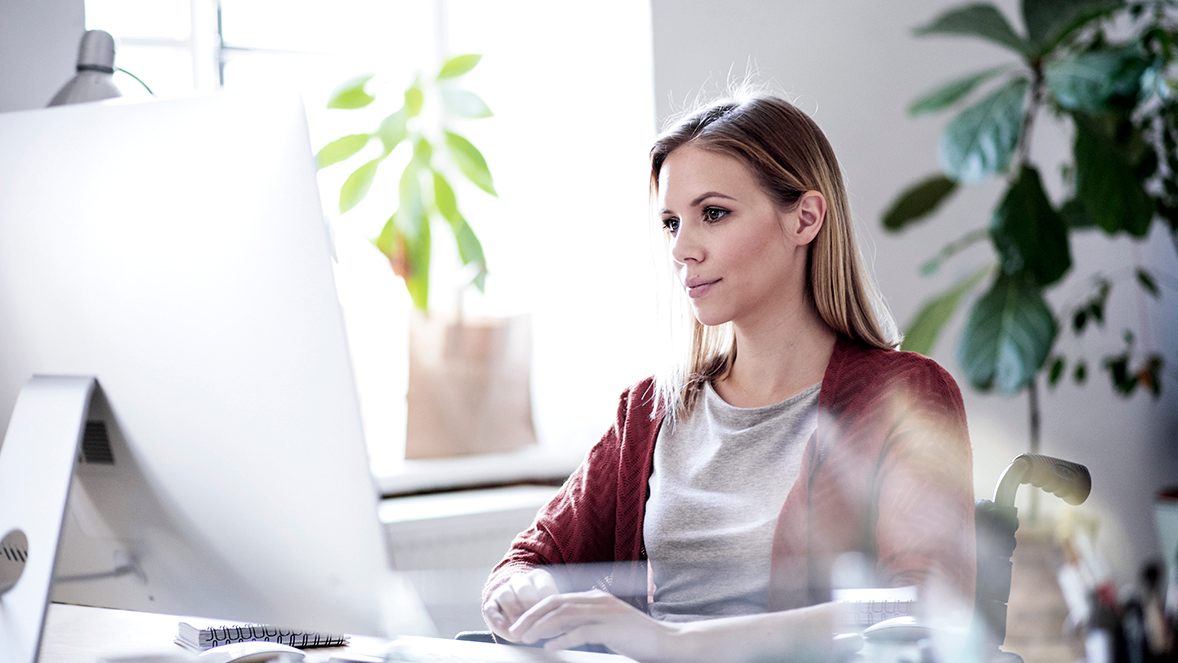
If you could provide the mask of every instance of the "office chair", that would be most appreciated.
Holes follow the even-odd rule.
[[[1017,508],[1013,505],[1019,485],[1028,484],[1054,494],[1070,504],[1079,505],[1086,500],[1091,490],[1091,477],[1088,469],[1083,465],[1040,454],[1020,454],[1005,468],[997,484],[993,500],[979,499],[975,505],[975,524],[977,536],[977,563],[974,619],[968,641],[981,647],[978,659],[990,663],[1022,663],[1022,657],[1000,649],[1005,640],[1008,602],[1011,588],[1012,556],[1016,546],[1015,534],[1018,528]],[[468,631],[457,634],[456,639],[483,642],[496,642],[489,631]]]
[[[978,500],[975,507],[977,542],[977,576],[974,619],[971,631],[971,641],[981,643],[983,655],[980,659],[996,663],[1021,663],[1021,656],[1000,650],[1005,639],[1008,602],[1011,588],[1012,557],[1016,544],[1015,534],[1018,528],[1017,508],[1013,505],[1019,485],[1028,484],[1054,494],[1070,504],[1079,505],[1086,500],[1091,490],[1091,475],[1085,466],[1045,455],[1021,454],[1009,464],[998,481],[993,500]]]

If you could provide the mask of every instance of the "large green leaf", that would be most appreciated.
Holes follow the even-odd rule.
[[[373,101],[374,97],[367,93],[364,88],[368,81],[373,77],[369,74],[351,79],[342,84],[333,92],[327,104],[327,108],[340,109],[352,109],[365,107]]]
[[[407,137],[408,131],[407,125],[408,117],[406,110],[402,108],[384,118],[378,128],[377,134],[381,141],[384,149],[384,156],[390,154],[397,145]]]
[[[484,101],[477,95],[467,90],[452,88],[442,88],[441,93],[442,101],[447,112],[458,117],[475,119],[491,117],[493,113]]]
[[[1071,268],[1071,258],[1068,231],[1065,221],[1053,208],[1045,193],[1037,170],[1025,165],[993,213],[990,226],[990,234],[1000,257],[1002,269],[1008,275],[1028,273],[1041,287],[1055,282]]]
[[[964,295],[975,288],[990,270],[989,266],[980,269],[970,276],[962,280],[943,293],[926,301],[906,330],[902,346],[903,350],[915,352],[926,355],[930,355],[942,330],[957,309]]]
[[[1050,51],[1061,41],[1088,21],[1124,6],[1123,0],[1022,0],[1022,12],[1028,35],[1027,39],[1034,55],[1042,55]]]
[[[429,277],[430,240],[427,229],[424,238],[412,243],[408,241],[398,224],[396,213],[386,221],[379,236],[372,243],[386,256],[394,272],[403,279],[414,306],[423,312],[428,310]]]
[[[402,270],[398,269],[396,263],[400,246],[403,246],[403,240],[396,226],[396,219],[395,214],[387,219],[378,237],[372,240],[374,246],[389,258],[390,262],[393,263],[394,270],[399,276]]]
[[[422,227],[415,241],[408,243],[409,271],[405,278],[406,285],[415,306],[421,311],[428,311],[431,246],[431,239],[430,226],[427,220]]]
[[[485,159],[481,153],[470,141],[458,134],[451,131],[445,131],[445,141],[452,157],[461,172],[474,184],[491,195],[497,195],[493,184],[492,177]]]
[[[1058,331],[1055,320],[1038,287],[1024,280],[1000,274],[988,292],[975,302],[960,338],[958,358],[971,385],[982,391],[994,389],[1005,394],[1014,394],[1024,388],[1044,364]]]
[[[1023,115],[1029,82],[1021,77],[1012,80],[978,102],[963,111],[946,127],[939,145],[940,158],[945,174],[959,182],[974,182],[1007,169],[1022,130]]]
[[[435,204],[443,217],[448,223],[455,239],[460,259],[464,265],[476,264],[478,271],[472,281],[481,292],[485,289],[486,263],[481,242],[459,210],[453,189],[443,174],[434,171],[433,175]]]
[[[957,183],[941,174],[937,174],[926,178],[902,192],[885,213],[883,219],[884,227],[893,231],[901,229],[913,222],[922,218],[933,212],[957,187]]]
[[[1006,19],[995,6],[987,4],[973,4],[946,12],[927,25],[916,29],[915,34],[920,35],[941,34],[952,35],[973,36],[992,41],[1021,54],[1028,50],[1028,46],[1024,39],[1016,34]]]
[[[434,151],[433,144],[423,135],[418,137],[414,140],[413,147],[413,153],[412,160],[424,168],[428,168],[432,159]]]
[[[449,182],[442,173],[435,170],[432,173],[434,189],[434,203],[439,213],[448,221],[450,221],[461,216],[458,207],[456,194]]]
[[[1142,76],[1149,64],[1135,47],[1128,46],[1074,54],[1048,63],[1044,71],[1046,86],[1058,105],[1067,110],[1075,110],[1091,113],[1100,113],[1135,103],[1141,88]]]
[[[1151,62],[1142,76],[1141,83],[1141,94],[1143,98],[1156,97],[1162,100],[1169,100],[1173,95],[1173,85],[1165,76],[1166,63],[1164,59],[1159,58]],[[1173,44],[1178,38],[1172,37],[1169,43]]]
[[[480,61],[482,56],[477,54],[463,54],[449,58],[441,67],[437,76],[437,80],[441,80],[459,77],[467,73],[475,67]]]
[[[412,159],[407,165],[402,173],[399,183],[398,192],[399,196],[398,207],[395,215],[397,226],[410,244],[416,243],[420,234],[424,231],[428,231],[428,214],[421,188],[421,182],[422,168],[420,163]]]
[[[405,90],[404,95],[404,109],[408,117],[415,117],[420,114],[425,103],[425,96],[424,91],[418,82],[416,82]]]
[[[320,150],[316,156],[317,166],[321,169],[347,159],[354,155],[366,146],[371,136],[367,134],[351,134],[337,139],[329,143]]]
[[[1059,213],[1070,230],[1087,230],[1097,227],[1096,223],[1083,203],[1076,198],[1072,198],[1063,203],[1059,209]]]
[[[951,105],[968,94],[980,84],[1008,68],[1006,65],[992,68],[953,80],[936,88],[913,102],[908,111],[910,115],[915,116],[937,111]]]
[[[1154,205],[1133,172],[1128,159],[1116,143],[1087,118],[1075,114],[1074,119],[1076,128],[1074,150],[1076,161],[1076,196],[1083,204],[1088,213],[1105,232],[1111,234],[1122,231],[1141,238],[1147,233],[1154,213]]]
[[[342,214],[349,211],[365,197],[370,188],[380,162],[378,158],[365,163],[350,174],[341,187],[339,199],[339,209]]]
[[[414,305],[421,311],[428,310],[430,249],[431,242],[429,216],[421,190],[422,165],[412,159],[402,173],[399,184],[399,206],[392,219],[398,248],[397,259],[394,263],[394,269],[404,280]]]
[[[476,268],[470,281],[481,292],[485,292],[486,279],[488,272],[481,243],[471,226],[462,218],[460,223],[455,221],[451,226],[464,265],[472,265]]]

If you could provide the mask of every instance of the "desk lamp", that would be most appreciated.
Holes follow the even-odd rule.
[[[49,103],[49,107],[69,104],[82,103],[123,96],[113,81],[115,45],[113,37],[107,32],[100,30],[89,30],[84,33],[80,44],[75,76],[60,89]]]

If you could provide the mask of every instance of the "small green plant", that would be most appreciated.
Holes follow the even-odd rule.
[[[400,106],[384,118],[372,131],[345,135],[328,143],[316,154],[319,168],[350,160],[372,142],[379,141],[381,152],[358,167],[347,178],[339,191],[339,211],[345,214],[365,198],[391,155],[401,150],[412,150],[407,162],[397,175],[398,206],[372,243],[388,258],[395,273],[403,278],[415,308],[428,312],[432,220],[443,222],[453,235],[461,262],[472,270],[471,284],[483,292],[487,270],[482,245],[459,208],[458,197],[448,175],[456,170],[476,187],[493,196],[497,195],[485,157],[470,141],[453,129],[454,120],[489,118],[493,114],[483,99],[458,85],[459,80],[479,63],[481,55],[465,54],[447,59],[432,78],[417,76],[401,95]],[[345,82],[330,97],[328,109],[358,109],[370,106],[377,99],[365,88],[373,76],[368,74]],[[437,103],[441,112],[427,115],[422,110],[429,104]]]
[[[1037,376],[1044,370],[1051,387],[1069,373],[1077,384],[1087,381],[1089,360],[1079,351],[1069,358],[1057,345],[1061,330],[1070,327],[1074,338],[1105,323],[1104,308],[1113,287],[1134,282],[1152,298],[1159,298],[1158,279],[1145,265],[1134,265],[1114,274],[1095,273],[1084,292],[1056,311],[1043,296],[1074,268],[1070,244],[1071,234],[1098,232],[1144,238],[1156,222],[1167,226],[1178,250],[1178,90],[1173,71],[1178,34],[1174,0],[1023,0],[1020,6],[1026,34],[1019,34],[994,5],[973,4],[951,10],[915,31],[917,35],[950,35],[980,38],[1001,45],[1016,57],[1010,64],[975,72],[940,86],[914,102],[908,110],[914,116],[948,109],[990,80],[1001,79],[990,92],[959,112],[942,134],[938,153],[943,170],[906,189],[883,216],[884,227],[894,232],[928,216],[961,185],[1004,176],[1007,188],[990,213],[987,227],[972,229],[937,253],[921,268],[926,275],[936,272],[944,261],[976,242],[988,240],[997,258],[926,302],[908,328],[904,348],[928,354],[962,301],[973,301],[956,350],[968,382],[978,390],[1014,394],[1026,389],[1031,400],[1031,450],[1038,448]],[[1068,193],[1058,204],[1047,196],[1029,149],[1035,118],[1045,112],[1072,126],[1075,141],[1062,173]],[[1101,362],[1117,392],[1128,395],[1140,388],[1160,394],[1163,363],[1162,354],[1134,348],[1135,330],[1124,329],[1125,350],[1105,356]]]

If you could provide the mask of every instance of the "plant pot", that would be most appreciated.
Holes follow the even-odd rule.
[[[1057,579],[1057,572],[1063,562],[1063,552],[1056,540],[1054,523],[1049,522],[1021,523],[1016,533],[1016,545],[1012,558],[1012,577],[1007,619],[1007,642],[1015,652],[1018,645],[1060,641],[1067,618],[1067,607]]]
[[[516,450],[536,443],[532,416],[530,382],[531,340],[530,319],[524,315],[494,319],[456,319],[436,314],[429,316],[415,314],[411,319],[407,431],[405,455],[407,459],[434,458]]]

